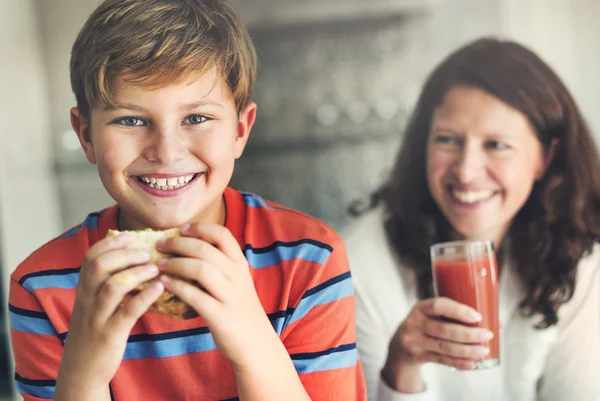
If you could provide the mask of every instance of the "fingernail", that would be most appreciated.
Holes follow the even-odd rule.
[[[151,256],[150,252],[149,252],[146,250],[139,250],[140,254],[145,257],[148,258],[152,257]]]
[[[158,240],[157,239],[156,246],[161,246],[165,244],[166,242],[166,238],[162,238]]]
[[[168,259],[162,258],[157,261],[157,265],[160,267],[162,267],[166,264],[167,260]]]
[[[490,350],[488,347],[475,347],[475,353],[479,356],[485,356],[489,354]]]
[[[117,238],[118,242],[125,244],[129,242],[131,239],[131,237],[126,233],[121,233]]]
[[[190,224],[185,223],[187,224],[182,225],[180,229],[180,232],[187,232],[189,230],[190,226]]]
[[[150,273],[154,274],[158,273],[158,266],[154,264],[151,264],[147,265],[147,271]]]
[[[480,322],[482,319],[482,315],[478,312],[472,309],[470,309],[468,313],[469,317],[469,319],[473,320],[475,322]]]
[[[171,282],[171,280],[168,276],[164,275],[163,275],[159,278],[163,283],[167,284]]]
[[[481,334],[482,341],[488,341],[494,338],[494,333],[490,331],[486,331]]]

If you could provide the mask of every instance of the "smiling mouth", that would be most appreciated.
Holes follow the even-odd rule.
[[[454,189],[450,189],[451,194],[453,198],[463,203],[468,204],[473,204],[479,202],[486,201],[493,197],[496,192],[488,190],[468,191],[461,191]]]
[[[180,188],[185,186],[189,184],[195,180],[201,173],[196,173],[182,176],[165,178],[160,178],[145,176],[135,176],[136,180],[142,184],[151,188],[161,190],[172,190]]]

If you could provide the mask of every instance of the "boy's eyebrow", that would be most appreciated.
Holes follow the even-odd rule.
[[[116,104],[112,105],[106,105],[103,110],[106,111],[113,111],[121,109],[125,109],[133,111],[140,113],[146,113],[147,111],[145,108],[138,106],[130,104]],[[179,108],[182,110],[191,110],[203,106],[210,105],[220,107],[224,107],[223,104],[214,101],[206,100],[200,100],[200,101],[184,105]]]
[[[103,111],[113,111],[123,109],[125,109],[141,113],[144,113],[148,111],[146,109],[139,106],[134,105],[130,104],[115,104],[113,105],[106,105],[103,109]]]
[[[184,105],[180,108],[183,110],[189,110],[197,108],[202,106],[213,105],[211,106],[225,107],[220,103],[215,101],[207,100],[200,100],[200,101]]]

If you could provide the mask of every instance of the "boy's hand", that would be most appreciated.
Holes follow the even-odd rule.
[[[82,395],[77,399],[107,392],[109,383],[115,374],[123,357],[131,329],[135,323],[164,290],[162,283],[157,282],[130,299],[124,306],[120,306],[124,296],[140,284],[158,276],[159,272],[155,265],[145,265],[150,259],[149,253],[141,250],[125,249],[131,240],[127,233],[101,240],[89,249],[82,264],[69,333],[60,366],[57,382],[57,399],[73,399],[72,395]]]
[[[180,228],[181,237],[166,239],[157,243],[157,249],[162,252],[180,256],[159,261],[158,265],[162,273],[180,276],[197,282],[200,288],[180,280],[163,275],[159,278],[165,284],[165,288],[178,296],[196,310],[205,320],[221,353],[229,360],[235,368],[244,368],[249,365],[253,357],[251,353],[260,348],[264,343],[278,338],[266,315],[257,295],[247,261],[237,241],[228,229],[216,224],[197,223]]]

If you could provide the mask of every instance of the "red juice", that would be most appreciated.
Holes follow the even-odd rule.
[[[476,369],[483,369],[499,365],[499,328],[498,305],[498,277],[496,257],[490,242],[486,241],[478,241],[476,242],[456,242],[444,244],[437,244],[432,247],[432,264],[434,284],[437,296],[450,298],[475,309],[482,315],[482,321],[468,326],[485,328],[494,333],[494,338],[488,342],[481,344],[490,348],[490,353],[485,357],[476,361]],[[439,249],[445,247],[444,251]]]

